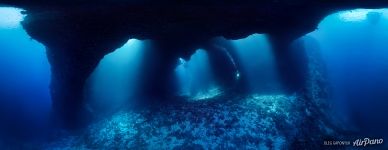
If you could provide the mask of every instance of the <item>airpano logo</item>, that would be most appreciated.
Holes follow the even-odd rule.
[[[353,146],[357,146],[358,147],[362,146],[364,147],[370,145],[378,145],[383,144],[383,139],[375,139],[365,138],[363,139],[358,139],[353,142]]]

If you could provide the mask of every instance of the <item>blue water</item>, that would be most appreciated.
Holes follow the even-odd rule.
[[[325,18],[319,25],[317,30],[309,34],[304,37],[307,50],[312,48],[319,49],[322,56],[326,64],[332,93],[331,102],[334,107],[336,112],[343,117],[343,119],[367,132],[372,130],[378,133],[377,135],[383,134],[388,135],[387,127],[388,118],[386,109],[388,105],[388,31],[388,9],[382,9],[370,10],[366,9],[360,9],[351,11],[345,11],[333,14]]]
[[[12,131],[8,129],[14,128],[23,133],[27,123],[31,129],[45,124],[48,118],[49,113],[51,110],[51,101],[49,92],[50,72],[50,66],[46,57],[45,48],[43,45],[32,39],[28,35],[21,26],[20,22],[23,18],[20,12],[20,9],[0,7],[0,90],[0,119],[2,123],[0,124],[0,132]],[[19,125],[24,127],[19,129]],[[6,131],[1,130],[1,129],[5,129]]]
[[[208,55],[206,51],[207,50],[199,49],[190,57],[187,61],[182,58],[178,58],[178,65],[175,70],[175,72],[179,89],[178,94],[184,96],[196,97],[197,96],[201,97],[204,95],[208,95],[212,88],[216,88],[216,84],[214,81],[214,75],[210,64]]]
[[[277,92],[281,91],[281,83],[279,83],[279,78],[273,51],[270,42],[265,34],[254,34],[245,38],[237,40],[230,40],[235,48],[235,52],[237,55],[240,66],[240,74],[246,76],[248,82],[249,88],[252,92],[259,93],[270,93]]]
[[[140,83],[141,77],[141,68],[143,63],[146,59],[144,55],[146,52],[145,44],[147,44],[147,41],[142,41],[134,39],[130,39],[125,45],[111,53],[106,55],[100,62],[94,71],[90,76],[87,82],[85,90],[85,96],[89,104],[89,108],[93,111],[95,110],[100,111],[106,110],[107,111],[117,110],[117,109],[130,103],[130,99],[134,97],[138,89],[137,88]]]

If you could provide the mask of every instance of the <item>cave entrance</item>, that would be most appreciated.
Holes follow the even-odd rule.
[[[254,92],[252,93],[270,94],[282,92],[281,88],[281,84],[279,79],[279,75],[277,69],[276,60],[274,54],[272,50],[271,44],[265,34],[253,34],[245,38],[237,40],[230,40],[233,47],[232,51],[235,55],[237,61],[238,61],[240,73],[236,75],[245,77],[245,81],[249,91]]]
[[[31,39],[29,35],[25,31],[21,25],[21,21],[23,21],[22,9],[7,7],[0,7],[0,86],[0,129],[2,133],[1,136],[8,136],[4,133],[11,132],[6,139],[12,139],[12,137],[19,133],[23,136],[27,136],[29,132],[42,132],[35,127],[43,128],[46,124],[51,110],[51,101],[49,89],[50,75],[51,77],[50,66],[46,56],[45,47],[40,43]]]
[[[178,58],[178,65],[175,69],[175,74],[177,81],[178,91],[178,95],[190,97],[191,100],[199,100],[208,99],[216,96],[220,94],[220,90],[217,86],[215,82],[214,76],[213,69],[210,64],[208,55],[207,51],[202,49],[198,49],[187,61],[182,58]]]
[[[388,36],[388,9],[357,9],[355,10],[343,11],[331,15],[322,20],[317,30],[308,34],[302,38],[307,51],[315,49],[318,50],[326,65],[329,82],[331,86],[330,91],[331,95],[331,99],[330,103],[334,106],[336,113],[342,115],[343,120],[355,125],[363,131],[370,133],[376,133],[380,136],[387,135],[388,117],[384,113],[388,105],[388,50],[388,46],[387,42]]]
[[[85,98],[88,104],[90,111],[98,110],[97,114],[100,112],[105,112],[114,111],[127,104],[133,102],[130,100],[135,98],[134,97],[139,90],[139,86],[142,79],[142,70],[145,54],[147,50],[146,46],[148,43],[148,41],[143,41],[134,39],[130,39],[129,41],[120,48],[109,54],[105,55],[88,79],[85,88]]]
[[[182,95],[194,97],[210,97],[210,95],[217,95],[227,90],[232,89],[232,91],[240,94],[264,94],[268,95],[284,93],[282,82],[279,78],[279,74],[275,56],[270,42],[265,34],[253,34],[248,37],[236,40],[229,40],[222,37],[213,38],[206,47],[208,51],[200,49],[195,52],[188,61],[182,58],[177,59],[178,65],[175,71],[179,89],[179,94]],[[230,83],[232,84],[217,85],[216,82],[221,83]],[[214,60],[220,61],[215,63]],[[236,92],[237,91],[241,91],[242,93]]]

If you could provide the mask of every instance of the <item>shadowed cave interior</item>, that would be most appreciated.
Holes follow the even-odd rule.
[[[109,3],[101,0],[92,5],[84,2],[69,3],[62,1],[51,3],[40,1],[31,2],[20,0],[0,2],[0,121],[0,148],[9,149],[181,149],[325,149],[324,141],[337,140],[353,141],[365,137],[377,139],[388,137],[387,99],[388,81],[387,44],[388,10],[384,9],[388,3],[376,1],[364,2],[347,1],[339,3],[267,1],[263,2],[244,1],[238,3],[226,1],[220,4],[211,2],[168,2],[158,5],[139,1],[130,2],[120,1]],[[340,149],[352,149],[352,145],[333,147]],[[388,145],[384,143],[372,148],[385,149]]]

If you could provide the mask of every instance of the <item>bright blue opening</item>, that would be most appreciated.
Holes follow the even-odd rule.
[[[105,56],[101,61],[88,80],[86,91],[86,97],[91,107],[92,108],[96,108],[99,110],[114,110],[121,106],[125,103],[129,102],[130,98],[137,92],[138,86],[141,79],[141,66],[144,56],[146,50],[144,44],[146,42],[134,39],[130,39],[125,45],[111,53]]]
[[[21,13],[21,9],[6,7],[0,7],[0,76],[0,117],[6,117],[11,114],[12,119],[19,120],[25,119],[29,121],[47,119],[51,106],[51,101],[49,92],[50,72],[50,66],[46,57],[45,48],[43,45],[31,39],[19,23],[23,20],[23,16]],[[33,126],[32,122],[30,122],[30,126]],[[6,122],[6,120],[2,120],[1,122]]]
[[[179,95],[192,97],[190,99],[196,100],[207,99],[218,95],[220,92],[214,82],[214,78],[212,70],[210,66],[209,58],[207,53],[205,50],[199,49],[190,57],[190,60],[186,61],[179,57],[177,69],[176,67],[175,71],[178,81]]]
[[[345,11],[333,14],[325,18],[319,25],[318,29],[306,36],[315,40],[318,44],[314,45],[306,40],[305,44],[308,50],[314,48],[319,48],[322,56],[326,63],[328,71],[329,81],[332,86],[333,101],[332,102],[335,107],[338,114],[343,114],[345,120],[350,120],[355,123],[374,126],[381,124],[387,124],[388,118],[384,115],[388,106],[388,43],[388,9],[378,9],[374,10],[366,9],[356,9],[358,10]]]
[[[265,34],[254,34],[243,39],[235,40],[231,41],[235,47],[235,48],[239,63],[241,67],[241,72],[236,74],[236,77],[239,78],[240,74],[244,74],[247,79],[250,89],[253,92],[265,93],[279,91],[280,87],[279,79],[273,52],[270,43],[267,38]]]
[[[0,28],[4,29],[5,28],[20,28],[20,22],[23,21],[25,15],[21,14],[22,9],[10,7],[0,7]]]

